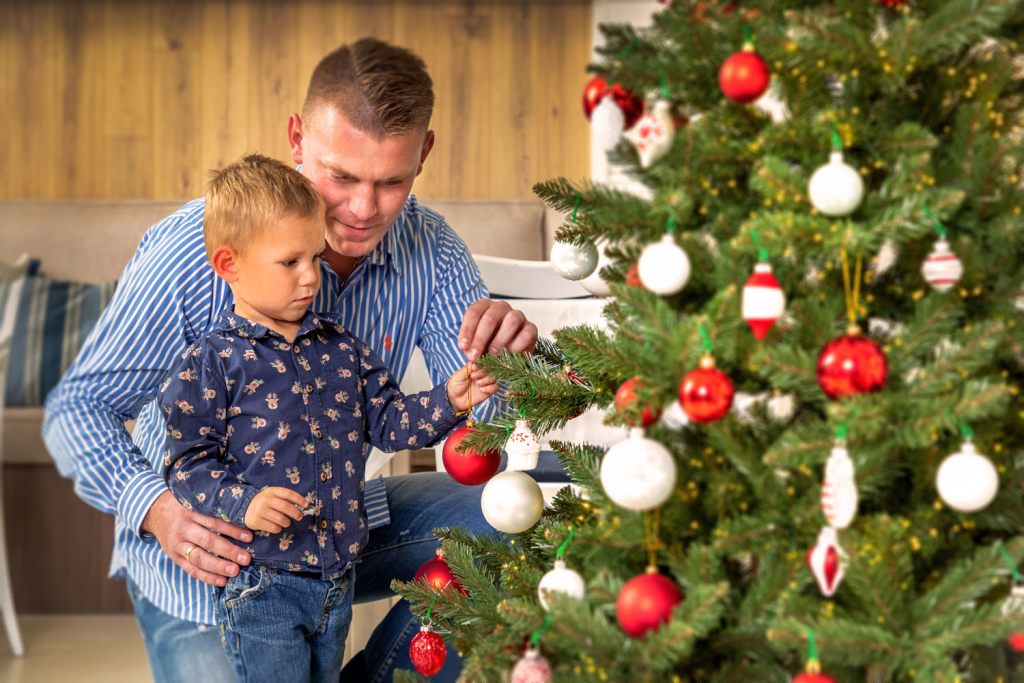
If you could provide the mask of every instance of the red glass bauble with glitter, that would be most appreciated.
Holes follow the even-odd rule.
[[[835,679],[827,675],[820,673],[802,673],[793,679],[792,683],[836,683]]]
[[[645,384],[638,378],[630,378],[621,384],[615,395],[615,405],[620,414],[626,419],[626,423],[630,426],[640,426],[645,428],[656,422],[662,413],[661,408],[653,405],[649,401],[648,391]],[[641,411],[637,401],[643,401],[644,405]],[[636,423],[639,416],[639,424]]]
[[[465,595],[466,591],[456,578],[450,567],[446,563],[439,549],[437,555],[420,566],[415,573],[414,580],[425,578],[435,591],[443,591],[452,586]]]
[[[619,83],[614,83],[611,88],[611,95],[615,103],[624,114],[624,130],[630,129],[640,118],[644,112],[644,104],[643,100],[635,96]],[[593,111],[608,92],[607,80],[601,76],[594,76],[587,84],[584,90],[582,99],[584,112],[589,121]]]
[[[1020,653],[1024,652],[1024,632],[1011,635],[1008,639],[1008,644],[1015,652]]]
[[[458,452],[457,448],[467,436],[473,433],[475,421],[469,420],[467,424],[452,431],[444,445],[442,455],[443,464],[448,474],[456,481],[465,485],[477,485],[485,483],[493,477],[500,465],[501,450],[492,450],[479,453],[474,449],[468,448],[462,452]]]
[[[618,595],[616,603],[616,612],[619,625],[626,634],[637,639],[650,631],[656,630],[670,619],[673,608],[683,600],[682,592],[676,583],[669,578],[658,573],[650,572],[635,577],[626,582]]]
[[[756,51],[752,43],[747,43],[740,52],[734,53],[723,63],[719,73],[719,83],[724,94],[729,98],[739,103],[749,103],[759,98],[768,88],[770,81],[770,73],[767,63]]]
[[[698,423],[708,423],[716,421],[728,414],[734,397],[734,387],[728,375],[715,367],[714,359],[708,354],[701,359],[701,367],[686,374],[679,387],[679,401],[686,415],[692,420]]]
[[[410,642],[409,651],[410,659],[416,669],[421,675],[429,677],[438,673],[443,666],[446,658],[446,646],[444,640],[428,626],[422,626],[420,632],[415,635]]]
[[[888,370],[886,358],[880,346],[874,341],[859,334],[856,329],[851,329],[848,333],[829,342],[820,353],[817,363],[817,379],[824,392],[832,399],[837,399],[852,395],[872,392],[881,389],[887,380]]]

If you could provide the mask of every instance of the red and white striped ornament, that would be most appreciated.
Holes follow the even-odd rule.
[[[753,272],[744,285],[742,295],[742,314],[757,340],[763,340],[770,329],[785,312],[785,295],[768,262],[761,261],[755,264]]]
[[[807,562],[822,594],[827,597],[831,597],[837,590],[844,577],[843,558],[845,554],[839,544],[836,528],[826,526],[820,531],[816,545],[808,552]]]
[[[935,243],[932,251],[922,265],[921,271],[924,278],[929,285],[938,292],[947,292],[959,281],[963,273],[963,266],[957,255],[950,250],[950,245],[944,237],[940,237]]]
[[[843,440],[838,439],[826,464],[821,496],[821,505],[822,511],[830,526],[836,529],[846,529],[857,514],[858,494],[854,473],[854,465],[849,456]]]

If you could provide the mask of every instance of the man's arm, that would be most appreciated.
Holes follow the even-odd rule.
[[[142,406],[152,399],[176,352],[185,347],[184,329],[210,315],[212,274],[205,273],[205,254],[201,235],[202,207],[198,204],[173,215],[149,231],[121,277],[115,295],[91,333],[78,358],[48,397],[42,436],[62,475],[73,479],[78,496],[91,506],[124,519],[126,525],[141,536],[145,530],[155,535],[169,555],[177,559],[174,549],[189,543],[235,558],[237,548],[218,533],[249,541],[251,535],[221,521],[186,511],[174,500],[161,477],[134,444],[123,423],[137,416]],[[204,569],[237,572],[237,565],[204,557]],[[199,571],[199,579],[208,580],[207,572]],[[241,562],[250,560],[246,552]]]
[[[515,352],[534,350],[537,338],[537,328],[506,302],[490,300],[478,268],[465,244],[447,226],[440,234],[440,257],[437,262],[437,283],[421,334],[420,345],[433,381],[441,384],[469,359],[474,360],[483,354],[507,348]],[[475,412],[481,420],[487,420],[497,410],[496,399],[483,402]]]

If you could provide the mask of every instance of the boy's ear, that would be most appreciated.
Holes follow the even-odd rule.
[[[210,261],[217,275],[228,283],[232,283],[236,281],[238,277],[237,270],[237,254],[230,246],[222,245],[215,250],[212,255]]]

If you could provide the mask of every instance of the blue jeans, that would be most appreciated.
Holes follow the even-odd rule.
[[[386,478],[386,485],[392,524],[370,531],[368,544],[356,569],[358,575],[354,597],[355,604],[392,596],[391,579],[410,580],[421,564],[433,557],[439,543],[432,532],[434,528],[458,526],[477,533],[496,534],[483,518],[480,506],[481,486],[469,487],[456,483],[445,473],[420,473]],[[193,683],[197,680],[212,683],[229,683],[235,679],[229,661],[222,649],[218,630],[171,617],[144,599],[129,580],[129,589],[156,683]],[[388,613],[372,634],[364,650],[356,654],[343,669],[340,680],[346,683],[389,683],[396,669],[413,670],[408,654],[409,642],[419,629],[419,621],[410,613],[407,602],[401,599]],[[454,683],[461,670],[461,663],[453,647],[449,646],[445,666],[431,681]]]
[[[352,579],[355,573],[350,570],[334,581],[279,571],[258,564],[244,567],[218,594],[216,610],[224,646],[230,658],[237,682],[260,683],[267,681],[294,681],[298,683],[337,683],[352,615]]]

